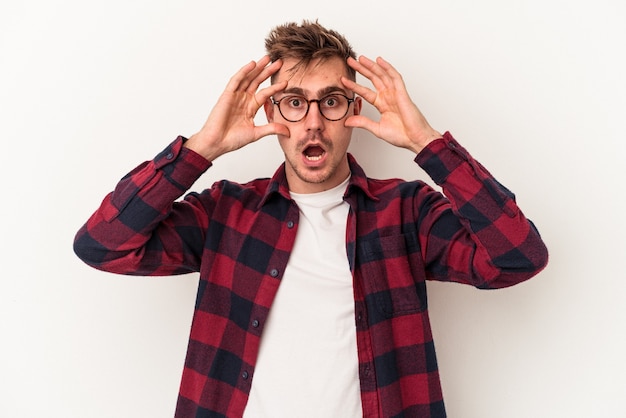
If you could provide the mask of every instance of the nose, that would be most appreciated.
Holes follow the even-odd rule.
[[[309,105],[308,113],[305,117],[305,126],[307,130],[323,130],[324,124],[324,118],[321,114],[318,101],[312,101]]]

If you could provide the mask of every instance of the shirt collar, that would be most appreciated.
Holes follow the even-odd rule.
[[[377,197],[373,195],[369,188],[368,180],[364,171],[352,154],[348,153],[347,156],[349,164],[351,175],[344,197],[347,198],[357,190],[360,190],[369,198],[377,202]],[[281,196],[287,200],[291,200],[285,170],[285,162],[279,166],[271,179],[264,195],[259,204],[259,208],[263,206],[275,196]]]

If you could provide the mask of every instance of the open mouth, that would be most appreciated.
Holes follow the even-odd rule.
[[[319,161],[322,159],[326,152],[322,147],[316,145],[312,145],[307,147],[306,147],[303,153],[305,157],[308,161],[314,162]]]

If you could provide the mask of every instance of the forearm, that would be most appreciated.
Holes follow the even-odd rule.
[[[177,233],[181,225],[190,228],[202,228],[199,222],[201,209],[190,202],[175,202],[211,164],[201,157],[183,149],[183,138],[178,138],[153,160],[143,163],[121,180],[113,192],[106,196],[101,205],[78,232],[74,244],[75,253],[86,263],[96,268],[117,273],[132,274],[173,274],[192,267],[193,261],[187,238]]]
[[[200,155],[208,161],[213,162],[219,157],[229,151],[228,149],[224,149],[220,148],[219,144],[215,144],[205,139],[202,132],[198,132],[190,137],[184,144],[183,146],[191,150]]]
[[[534,225],[527,219],[516,203],[514,195],[500,183],[462,147],[454,140],[450,134],[446,133],[443,139],[432,143],[417,156],[416,160],[442,189],[450,204],[452,211],[462,228],[450,241],[446,249],[441,248],[438,255],[446,258],[449,269],[467,277],[476,287],[506,287],[530,278],[538,272],[546,265],[548,256],[546,247]]]

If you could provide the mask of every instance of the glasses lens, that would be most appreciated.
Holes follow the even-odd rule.
[[[307,100],[303,97],[297,96],[287,96],[280,100],[279,109],[281,113],[284,118],[290,121],[297,121],[301,119],[306,115],[308,108],[308,104]]]
[[[347,113],[350,102],[348,98],[339,94],[332,94],[318,100],[308,101],[305,97],[299,96],[286,96],[278,101],[279,109],[282,116],[287,120],[292,122],[296,122],[304,118],[308,111],[311,102],[317,102],[321,113],[326,119],[333,121],[342,119]]]
[[[338,120],[344,117],[347,112],[349,103],[347,98],[342,95],[329,95],[320,100],[319,104],[320,110],[323,116],[330,120]]]

